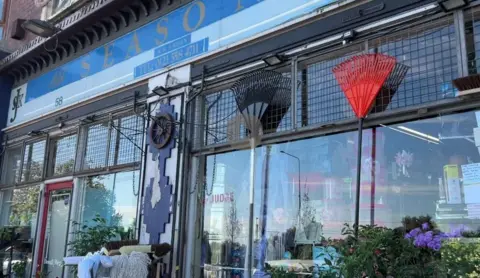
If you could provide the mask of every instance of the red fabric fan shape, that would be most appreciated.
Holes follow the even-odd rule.
[[[350,104],[357,117],[362,118],[366,117],[369,112],[376,97],[387,79],[396,65],[396,58],[381,54],[362,54],[349,59],[336,66],[333,70],[333,72],[339,84]]]

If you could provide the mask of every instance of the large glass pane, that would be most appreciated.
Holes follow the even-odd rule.
[[[87,223],[93,223],[92,220],[98,214],[107,221],[107,224],[114,227],[118,227],[118,233],[122,239],[128,239],[136,237],[136,223],[137,205],[139,190],[139,182],[140,178],[139,171],[133,171],[129,172],[125,172],[99,176],[89,177],[85,179],[85,185],[83,195],[83,205],[81,213],[81,220]]]
[[[53,149],[54,156],[52,168],[53,168],[53,175],[55,176],[68,174],[73,172],[76,152],[77,140],[77,134],[71,135],[54,141],[52,145]]]
[[[317,255],[321,250],[319,245],[326,239],[332,240],[345,238],[341,231],[345,224],[352,224],[354,217],[354,179],[356,171],[355,157],[349,154],[355,153],[356,133],[346,133],[337,135],[256,148],[254,213],[252,241],[254,267],[258,273],[267,272],[269,267],[277,267],[286,266],[295,268],[296,272],[311,273],[316,264],[321,264],[321,259]],[[249,204],[249,150],[211,156],[207,157],[207,174],[204,189],[206,194],[204,211],[202,251],[202,258],[200,263],[205,277],[209,275],[228,275],[225,277],[243,277],[246,265],[245,258],[248,244]]]
[[[0,241],[0,261],[2,261],[2,270],[4,275],[7,275],[11,263],[11,267],[16,266],[15,269],[18,271],[24,270],[25,277],[30,277],[35,236],[37,220],[38,197],[40,189],[38,185],[19,189],[13,189],[2,191],[2,196],[1,225],[4,230],[14,229],[15,233],[20,234],[13,245],[10,240],[4,238],[2,232],[2,238]]]
[[[443,115],[433,118],[374,128],[364,132],[364,154],[362,158],[362,192],[360,206],[361,225],[376,225],[387,229],[375,234],[378,239],[387,234],[401,231],[400,237],[408,236],[407,244],[403,242],[400,249],[384,249],[379,252],[379,256],[402,257],[409,260],[397,265],[397,269],[402,267],[404,273],[418,272],[413,277],[478,277],[480,261],[476,255],[480,250],[480,150],[480,145],[480,112],[467,112],[453,115]],[[386,269],[395,263],[391,260],[386,260],[377,270],[384,275],[389,274],[396,278],[400,273],[396,269],[391,270]],[[372,242],[371,247],[372,252],[381,245],[392,245],[394,241],[380,240]],[[409,256],[415,254],[422,254],[423,258]],[[370,269],[365,265],[365,272]]]
[[[21,169],[21,159],[22,159],[21,155],[22,149],[21,147],[11,149],[7,150],[5,161],[5,169],[4,167],[5,172],[3,174],[3,180],[6,185],[14,185],[19,182],[20,175]]]

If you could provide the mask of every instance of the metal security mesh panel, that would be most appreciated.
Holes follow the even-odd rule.
[[[45,157],[45,153],[46,141],[45,140],[37,142],[26,144],[24,151],[24,157],[22,171],[22,175],[21,182],[29,182],[41,180],[43,176],[43,169]]]
[[[21,170],[22,152],[22,148],[20,147],[15,147],[17,148],[8,149],[5,158],[5,163],[3,179],[2,179],[4,184],[9,185],[13,185],[19,182]]]
[[[330,124],[339,121],[354,118],[354,114],[332,71],[335,66],[349,58],[362,53],[380,53],[396,57],[398,62],[405,67],[398,69],[404,72],[407,68],[405,77],[399,86],[388,86],[376,100],[372,109],[371,113],[380,113],[386,111],[429,103],[456,96],[456,91],[453,87],[451,81],[458,77],[457,52],[456,35],[452,17],[404,26],[388,31],[379,38],[353,44],[299,58],[297,78],[299,82],[296,98],[296,124],[298,128],[310,126]],[[206,96],[204,103],[201,107],[196,107],[200,119],[195,119],[196,127],[204,137],[197,135],[195,147],[207,146],[241,140],[247,138],[247,132],[241,116],[237,113],[235,100],[231,91],[223,90]],[[266,119],[262,124],[265,133],[272,133],[282,131],[288,131],[292,129],[291,107],[286,107],[284,112],[281,108]],[[283,69],[286,73],[290,71]]]
[[[465,18],[466,22],[465,25],[467,53],[468,57],[468,66],[469,74],[476,74],[480,73],[480,10],[476,9],[478,10],[473,10],[466,14]]]
[[[76,152],[77,140],[77,135],[75,134],[69,136],[58,139],[52,142],[53,154],[53,162],[52,160],[53,165],[51,167],[53,171],[53,176],[65,175],[73,172],[74,168],[75,156]]]
[[[106,166],[106,157],[108,149],[109,122],[104,122],[102,123],[93,125],[88,128],[86,134],[86,147],[82,170],[84,170],[101,168]]]
[[[243,119],[239,113],[237,113],[237,108],[234,95],[231,90],[225,90],[220,92],[214,93],[206,96],[204,104],[205,118],[206,119],[204,124],[205,140],[204,138],[205,145],[209,145],[228,142],[228,141],[241,139],[247,137],[247,131],[243,123]]]
[[[297,104],[298,110],[297,115],[298,119],[297,124],[300,126],[305,126],[332,122],[348,118],[354,117],[352,110],[332,71],[334,67],[354,55],[361,54],[364,50],[363,44],[353,46],[345,49],[317,57],[315,59],[309,60],[299,65],[299,79],[302,85],[298,91]]]
[[[389,110],[417,105],[435,101],[447,98],[455,97],[456,92],[452,85],[452,80],[458,78],[457,51],[455,36],[455,29],[453,23],[449,18],[444,20],[424,24],[380,39],[371,44],[371,52],[375,51],[396,57],[398,62],[410,67],[403,81],[400,85],[395,95],[391,96],[391,101],[386,109]],[[384,104],[379,101],[372,112],[382,112]]]
[[[144,136],[144,125],[143,118],[133,115],[114,120],[111,139],[109,159],[109,166],[132,163],[141,160],[142,149],[141,149]]]
[[[86,148],[82,170],[103,168],[109,166],[115,166],[141,161],[143,140],[145,131],[143,118],[135,115],[130,115],[87,127],[86,136]]]
[[[211,145],[246,139],[248,136],[248,131],[242,115],[238,112],[234,94],[230,89],[228,89],[205,96],[203,108],[205,118],[205,122],[196,122],[198,128],[204,129],[203,136],[204,145]],[[261,119],[263,133],[266,134],[289,130],[292,128],[291,113],[291,104],[280,100],[280,94],[278,98],[274,98],[271,104]],[[283,76],[290,77],[290,73],[284,73]]]

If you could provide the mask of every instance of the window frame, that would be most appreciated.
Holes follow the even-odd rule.
[[[77,128],[76,130],[66,134],[62,134],[61,136],[57,136],[49,138],[49,146],[47,152],[47,162],[45,174],[45,178],[56,178],[70,176],[74,175],[76,168],[75,166],[78,155],[79,137],[79,133]],[[75,141],[76,143],[75,148],[75,152],[73,155],[74,162],[73,167],[71,172],[56,175],[54,167],[56,166],[55,163],[56,153],[55,145],[59,140],[76,135]]]
[[[18,183],[15,185],[26,185],[34,183],[38,183],[42,182],[45,178],[46,166],[47,168],[48,160],[49,140],[49,136],[48,134],[31,140],[26,140],[23,142],[22,155],[22,161],[21,166],[20,177]],[[22,177],[24,173],[25,153],[25,149],[27,145],[31,145],[32,146],[36,143],[42,142],[43,141],[45,142],[45,146],[43,156],[43,160],[42,171],[40,179],[36,180],[28,180],[22,181]]]
[[[141,154],[138,161],[135,161],[123,164],[114,164],[110,165],[110,158],[114,158],[114,161],[118,161],[118,150],[116,147],[112,156],[110,153],[112,146],[114,144],[119,140],[122,135],[113,126],[115,120],[117,120],[133,116],[139,117],[142,122],[142,126],[145,126],[145,119],[131,111],[122,111],[118,113],[110,114],[107,116],[90,123],[79,126],[77,149],[77,154],[75,166],[75,174],[90,175],[94,173],[107,172],[121,171],[124,169],[139,169],[142,162],[143,157],[142,153],[144,149],[137,151]],[[103,166],[94,168],[85,168],[86,154],[88,147],[88,132],[91,127],[101,124],[108,124],[108,129],[106,150]],[[142,129],[143,136],[141,146],[143,148],[145,137],[145,128]],[[115,138],[114,135],[120,135],[113,143],[112,138]],[[136,148],[138,147],[134,146],[132,147]]]

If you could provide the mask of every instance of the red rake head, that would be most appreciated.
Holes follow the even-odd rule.
[[[333,70],[334,75],[358,118],[363,118],[368,114],[375,99],[385,82],[396,65],[396,58],[380,54],[362,54],[349,59],[336,66]]]

